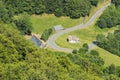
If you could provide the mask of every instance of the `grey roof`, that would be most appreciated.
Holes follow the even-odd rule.
[[[63,25],[58,25],[53,27],[55,31],[63,30],[65,29],[61,26]]]
[[[40,41],[37,37],[33,35],[30,40],[32,42],[37,46],[40,47],[42,43],[42,41]]]

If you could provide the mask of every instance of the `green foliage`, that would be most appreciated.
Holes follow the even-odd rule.
[[[108,69],[109,69],[109,74],[115,74],[116,70],[115,72],[115,65],[113,64],[111,65],[110,65]]]
[[[7,10],[5,5],[1,0],[0,3],[0,19],[5,22],[7,23],[10,22],[10,19],[8,14],[8,10]]]
[[[84,54],[85,53],[85,49],[83,48],[81,48],[77,51],[80,53]]]
[[[79,18],[83,16],[84,18],[84,16],[88,16],[90,14],[90,10],[92,5],[94,6],[98,6],[97,5],[99,1],[100,0],[89,0],[91,1],[85,0],[33,0],[35,1],[31,0],[21,0],[23,1],[16,0],[15,2],[10,0],[2,0],[5,4],[10,16],[12,16],[23,13],[24,12],[26,12],[30,14],[37,14],[48,13],[48,14],[52,13],[59,17],[60,16],[68,16],[72,18]]]
[[[88,52],[88,47],[87,43],[83,45],[83,50],[82,55],[80,51],[78,54],[69,54],[64,56],[64,53],[60,52],[54,52],[52,51],[39,49],[34,46],[24,39],[17,30],[16,30],[11,26],[0,22],[0,80],[98,80],[102,79],[103,75],[102,66],[103,68],[104,61],[99,57],[98,53],[94,51]],[[91,4],[96,6],[96,2],[92,3],[87,0],[59,0],[58,1],[54,0],[26,0],[20,0],[22,1],[16,0],[17,1],[9,0],[1,0],[5,3],[0,3],[0,12],[1,12],[0,16],[1,20],[6,21],[11,21],[8,18],[14,17],[13,18],[14,22],[16,25],[18,30],[20,30],[22,34],[31,34],[31,24],[29,21],[29,16],[25,13],[23,12],[26,12],[30,14],[41,14],[45,12],[49,13],[53,13],[57,16],[66,15],[66,16],[70,16],[72,18],[80,18],[78,17],[89,15]],[[107,69],[114,75],[106,78],[108,79],[117,79],[116,76],[120,77],[120,67],[116,68],[115,66],[112,66]],[[52,29],[47,29],[44,34],[45,34],[44,39],[47,40],[49,36],[52,32]],[[119,31],[115,31],[115,38],[120,39],[118,35]],[[116,70],[112,73],[111,71],[112,69]],[[114,37],[110,35],[108,38]],[[53,55],[57,53],[59,55]],[[89,54],[85,54],[87,51],[88,53]]]
[[[88,53],[89,47],[87,43],[86,42],[85,44],[84,42],[83,47],[86,53],[87,51]]]
[[[103,19],[101,19],[99,20],[97,25],[101,28],[106,28],[107,26],[106,21]]]
[[[97,6],[97,5],[99,1],[100,0],[90,0],[90,1],[93,6]]]
[[[87,53],[89,49],[89,47],[87,43],[84,43],[82,47],[83,48],[81,48],[77,51],[80,53]]]
[[[104,61],[101,57],[92,55],[88,55],[88,57],[89,61],[96,64],[100,66],[103,66],[104,65]]]
[[[104,12],[99,19],[97,23],[97,25],[101,28],[109,28],[113,27],[117,25],[120,25],[120,17],[119,19],[120,14],[119,9],[120,11],[120,7],[116,7],[113,5],[112,5],[105,11]]]
[[[106,38],[104,35],[98,35],[97,38],[97,45],[102,48],[116,55],[120,56],[120,46],[119,48],[120,44],[120,39],[119,34],[120,36],[120,30],[116,30],[113,34],[111,33],[108,34]]]
[[[42,40],[47,41],[50,35],[51,35],[53,30],[50,28],[48,29],[47,29],[42,33],[41,38]]]
[[[105,80],[120,80],[120,78],[114,75],[110,75],[106,77],[105,76]]]
[[[19,31],[17,31],[10,27],[12,26],[9,26],[9,27],[5,25],[4,26],[1,22],[0,29],[0,52],[1,62],[8,63],[16,62],[20,60],[21,61],[25,59],[27,53],[30,53],[35,49],[30,47],[28,42],[23,39],[18,32]],[[9,52],[9,56],[8,54]]]
[[[103,70],[104,74],[109,75],[111,76],[107,77],[111,79],[109,80],[112,80],[112,78],[116,78],[115,79],[116,80],[120,79],[118,78],[117,77],[120,77],[120,66],[117,66],[117,67],[113,64],[111,64],[111,65],[107,67]],[[113,75],[116,75],[116,77],[115,76]]]
[[[120,0],[111,0],[112,3],[116,5],[114,6],[119,6],[120,4]]]
[[[78,52],[75,48],[72,52],[73,54],[77,54]]]
[[[13,20],[17,27],[19,31],[23,34],[31,35],[32,26],[30,20],[30,16],[26,13],[22,13],[24,14],[19,14],[18,16],[14,16]]]
[[[99,56],[99,54],[96,50],[92,50],[91,49],[90,54],[95,56]]]
[[[96,73],[97,75],[101,75],[102,74],[101,70],[100,72],[98,71],[102,68],[98,67],[99,64],[99,66],[103,66],[104,62],[99,56],[95,56],[87,54],[81,54],[83,55],[79,54],[68,54],[68,56],[72,62],[82,67],[82,69],[86,71],[87,72],[91,72],[92,74],[92,71]],[[93,68],[92,66],[93,66],[97,66]],[[91,63],[92,63],[92,64],[91,65]],[[97,64],[98,65],[96,65],[96,64]]]

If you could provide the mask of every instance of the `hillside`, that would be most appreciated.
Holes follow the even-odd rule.
[[[97,56],[96,57],[91,54],[83,55],[85,54],[80,53],[79,55],[75,54],[63,55],[58,55],[61,54],[65,54],[65,53],[49,51],[50,50],[45,50],[39,49],[34,46],[29,42],[24,39],[23,38],[18,31],[14,29],[9,25],[8,25],[1,23],[0,28],[0,58],[1,56],[0,63],[0,79],[5,80],[15,80],[13,79],[32,80],[34,79],[39,80],[37,79],[46,80],[64,80],[62,79],[73,80],[71,79],[77,80],[81,79],[86,80],[86,79],[93,80],[93,79],[97,80],[101,79],[104,74],[101,67],[104,65],[103,60]],[[98,58],[99,63],[98,65],[98,62],[94,62],[91,57]],[[56,56],[54,55],[52,54],[56,54]],[[106,79],[108,78],[106,75]],[[101,64],[102,62],[102,65],[99,64]]]
[[[24,39],[23,38],[18,31],[12,28],[11,26],[2,24],[0,26],[0,58],[1,56],[0,63],[1,70],[0,77],[1,75],[0,79],[5,80],[12,80],[16,79],[29,80],[37,79],[52,80],[61,80],[65,79],[69,80],[76,79],[74,80],[81,79],[96,79],[100,77],[94,75],[100,75],[99,71],[101,70],[99,66],[98,68],[98,65],[94,64],[93,63],[88,61],[81,57],[81,59],[80,60],[87,64],[86,67],[87,68],[82,69],[82,66],[86,66],[84,65],[77,65],[72,62],[67,56],[58,56],[50,55],[55,53],[47,50],[42,50],[37,48],[30,43]],[[87,65],[91,66],[91,69],[88,68]],[[56,52],[58,55],[60,52]],[[92,69],[95,69],[95,71],[92,71]],[[90,73],[95,73],[91,75]],[[88,70],[85,69],[90,69]],[[94,67],[95,66],[97,67]]]
[[[119,19],[120,11],[119,13],[120,7],[120,0],[14,0],[0,0],[0,80],[120,80],[120,27],[119,29],[120,23],[120,17]],[[53,30],[52,26],[56,26]],[[61,25],[57,27],[56,25]]]

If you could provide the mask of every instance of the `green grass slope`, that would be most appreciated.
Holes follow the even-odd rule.
[[[120,66],[120,57],[117,56],[101,48],[97,47],[94,49],[97,50],[99,52],[101,57],[102,57],[105,62],[105,66],[110,66],[108,65],[115,64],[116,66]]]
[[[68,28],[74,26],[78,24],[81,24],[79,23],[83,20],[81,19],[71,19],[68,17],[59,17],[59,18],[53,15],[54,14],[48,14],[50,15],[46,14],[44,14],[40,16],[34,15],[31,16],[31,20],[33,27],[33,32],[36,33],[37,33],[41,34],[45,29],[52,28],[52,27],[57,25],[61,25],[65,28]]]

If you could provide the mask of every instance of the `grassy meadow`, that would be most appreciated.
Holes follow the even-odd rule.
[[[110,66],[108,65],[115,64],[116,66],[120,66],[120,57],[117,56],[101,48],[97,47],[94,49],[96,50],[100,53],[100,57],[102,57],[105,63],[105,66]]]
[[[78,19],[72,19],[68,17],[63,16],[61,17],[57,17],[53,15],[55,14],[48,14],[36,15],[32,15],[30,21],[31,19],[31,21],[33,28],[33,32],[37,34],[41,34],[44,30],[52,27],[56,25],[61,25],[65,28],[67,28],[75,26],[81,23],[84,23],[88,21],[95,12],[103,6],[107,4],[107,3],[111,1],[109,0],[108,0],[104,2],[102,1],[104,0],[101,0],[98,5],[97,7],[92,7],[90,15],[85,17],[85,18],[82,17]]]
[[[31,16],[31,20],[33,28],[33,32],[36,33],[41,34],[45,29],[52,28],[52,27],[57,25],[61,25],[65,28],[67,28],[72,27],[81,23],[83,19],[84,18],[76,19],[72,19],[68,17],[59,17],[59,18],[55,16],[52,14],[44,14],[40,16],[33,15]]]

